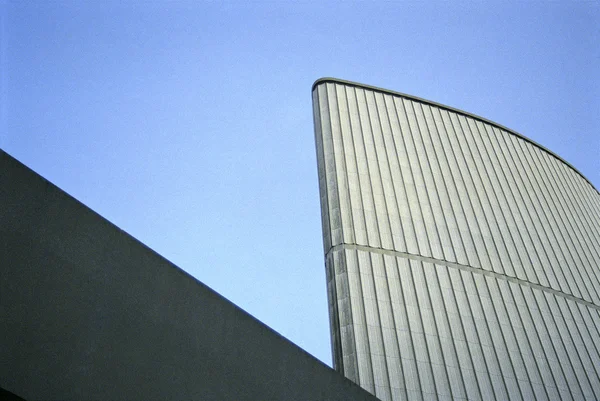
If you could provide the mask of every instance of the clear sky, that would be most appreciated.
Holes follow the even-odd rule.
[[[326,363],[331,359],[310,85],[319,77],[331,76],[400,91],[472,112],[514,129],[564,157],[600,188],[600,2],[340,2],[60,1],[0,1],[0,147],[103,216]]]

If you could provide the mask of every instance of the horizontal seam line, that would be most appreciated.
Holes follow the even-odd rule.
[[[399,257],[441,265],[454,268],[461,270],[484,275],[530,287],[568,299],[595,309],[600,311],[600,306],[588,301],[570,294],[567,294],[549,287],[519,279],[514,277],[479,268],[439,259],[382,248],[353,244],[344,243],[332,246],[326,254],[326,258],[332,252],[344,249],[353,250],[357,250],[392,256]]]

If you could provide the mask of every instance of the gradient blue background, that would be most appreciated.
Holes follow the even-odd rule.
[[[310,86],[319,77],[332,76],[404,92],[467,110],[521,132],[569,161],[600,188],[600,3],[596,2],[396,2],[390,3],[246,2],[37,1],[0,1],[0,147],[135,237],[326,363],[331,360]]]

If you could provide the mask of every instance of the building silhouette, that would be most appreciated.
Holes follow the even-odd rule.
[[[590,182],[562,158],[510,129],[465,112],[408,95],[336,79],[326,78],[316,81],[312,91],[334,368],[382,400],[600,400],[600,195]]]
[[[374,397],[118,228],[4,152],[0,149],[0,400],[7,400],[263,400],[353,400],[376,401]]]

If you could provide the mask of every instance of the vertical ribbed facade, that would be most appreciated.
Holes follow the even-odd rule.
[[[600,194],[587,180],[560,158],[518,134],[479,117],[407,95],[334,79],[321,79],[312,87],[327,280],[335,369],[383,400],[600,400]]]

